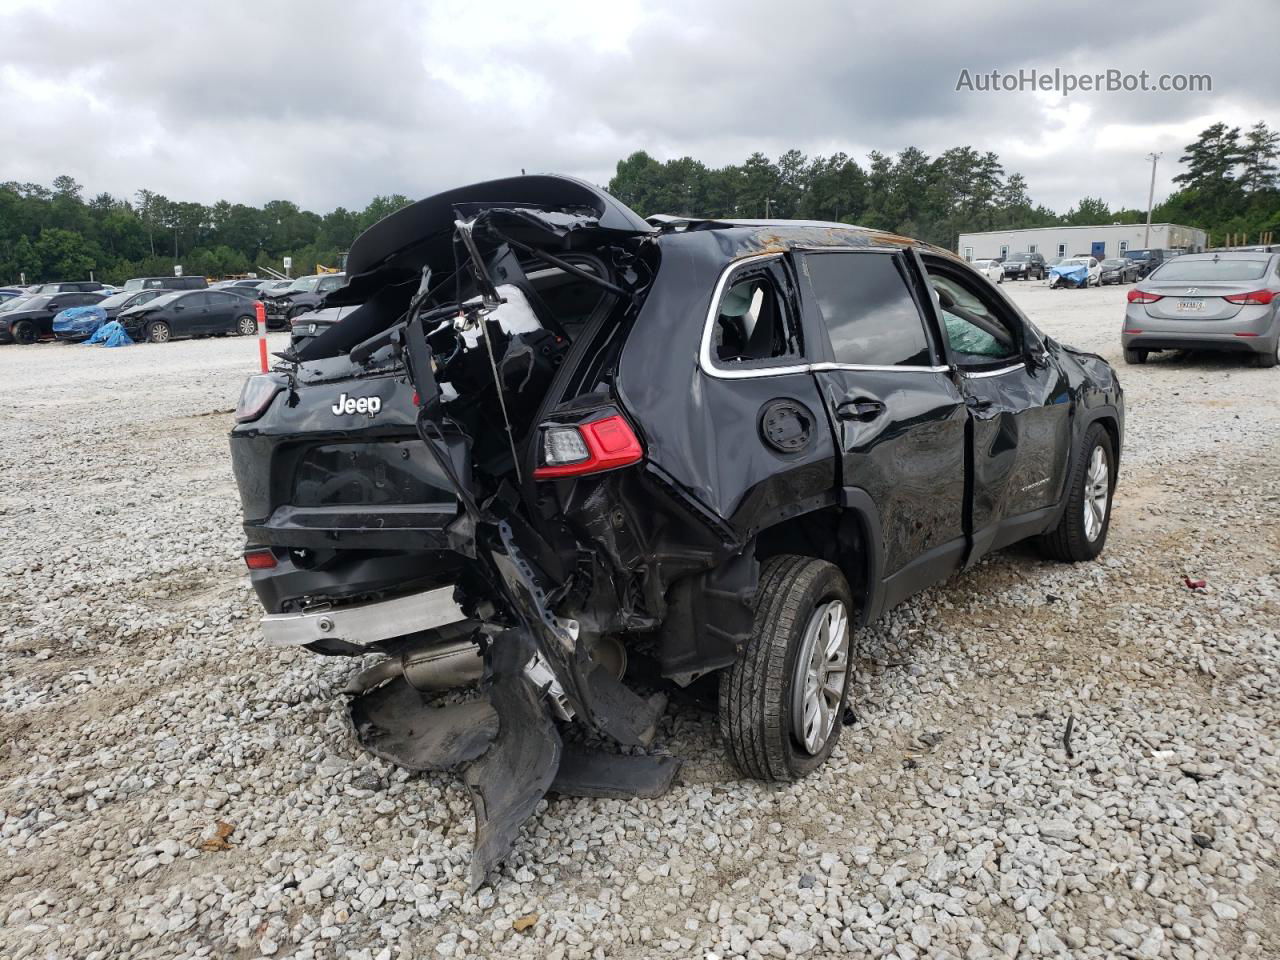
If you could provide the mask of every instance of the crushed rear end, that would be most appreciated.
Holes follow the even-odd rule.
[[[413,770],[456,770],[469,788],[477,817],[472,886],[477,888],[512,847],[521,824],[547,792],[593,796],[657,795],[667,789],[679,765],[673,758],[565,744],[559,729],[569,720],[626,748],[647,747],[665,708],[664,695],[639,692],[625,680],[628,630],[656,630],[664,586],[636,533],[633,513],[648,509],[637,473],[645,462],[642,432],[622,407],[612,384],[621,345],[644,305],[659,260],[650,225],[593,187],[565,177],[521,177],[463,188],[419,202],[377,223],[351,247],[347,286],[329,297],[329,306],[350,307],[339,322],[284,354],[274,370],[246,383],[230,443],[242,503],[251,579],[267,612],[262,625],[267,640],[332,655],[383,655],[349,683],[349,713],[356,738],[370,752]],[[712,557],[716,541],[697,555]]]

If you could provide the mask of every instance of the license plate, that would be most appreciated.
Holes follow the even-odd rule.
[[[1205,305],[1205,301],[1201,299],[1181,299],[1177,301],[1176,308],[1177,312],[1199,312],[1204,310]]]

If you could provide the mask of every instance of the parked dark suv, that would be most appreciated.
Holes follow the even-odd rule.
[[[160,277],[147,277],[133,278],[126,281],[122,289],[126,291],[145,289],[191,290],[208,288],[207,279],[203,276],[162,276]]]
[[[378,222],[350,248],[347,286],[328,301],[354,310],[244,387],[230,443],[247,536],[245,559],[262,605],[266,640],[335,655],[386,654],[351,681],[349,709],[357,739],[373,753],[413,769],[459,769],[476,803],[477,846],[471,882],[481,884],[546,791],[600,796],[657,795],[671,782],[679,761],[632,751],[625,755],[561,741],[557,725],[571,720],[626,747],[648,745],[665,707],[662,685],[717,684],[721,731],[734,765],[751,778],[794,780],[828,758],[843,728],[856,629],[912,594],[1012,542],[1034,537],[1048,556],[1071,562],[1095,557],[1105,545],[1123,430],[1122,390],[1107,362],[1044,337],[996,287],[948,251],[839,223],[646,221],[595,188],[570,178],[530,176],[473,185],[421,201]],[[439,691],[479,683],[471,697],[435,703]]]
[[[1043,254],[1022,252],[1009,255],[1002,263],[1004,279],[1022,280],[1033,279],[1043,280],[1047,276],[1048,268]]]
[[[34,293],[41,294],[74,293],[103,291],[104,287],[102,283],[94,281],[60,281],[43,283],[36,288]]]

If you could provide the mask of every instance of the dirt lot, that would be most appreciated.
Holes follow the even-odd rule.
[[[1125,288],[1062,292],[1016,282],[1006,287],[1044,331],[1120,365],[1128,406],[1126,442],[1109,548],[1098,562],[1067,568],[1015,547],[901,607],[859,636],[858,713],[829,764],[804,783],[779,787],[736,780],[721,755],[714,716],[682,703],[667,714],[659,746],[688,760],[678,785],[660,801],[551,800],[530,823],[496,887],[465,895],[472,817],[464,791],[448,778],[408,775],[361,753],[347,732],[338,692],[356,663],[263,648],[239,553],[238,507],[224,439],[242,378],[256,367],[256,341],[236,338],[106,350],[57,344],[0,348],[0,472],[0,957],[575,957],[863,955],[901,957],[1280,957],[1280,403],[1280,370],[1255,370],[1230,357],[1163,355],[1144,367],[1122,367],[1118,344]]]

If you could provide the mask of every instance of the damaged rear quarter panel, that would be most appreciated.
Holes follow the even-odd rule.
[[[647,460],[730,527],[741,544],[758,531],[791,515],[834,502],[836,481],[834,447],[814,378],[808,372],[723,379],[706,374],[699,366],[698,352],[717,280],[733,258],[723,250],[723,236],[711,231],[664,237],[663,269],[623,350],[616,386],[624,407],[643,428]],[[793,454],[776,451],[762,442],[760,416],[771,400],[797,400],[814,418],[808,445]]]

